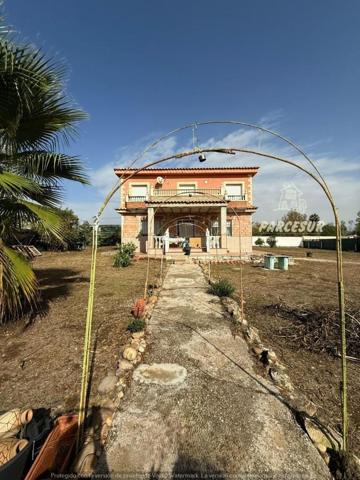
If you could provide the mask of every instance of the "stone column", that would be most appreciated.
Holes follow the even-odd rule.
[[[148,225],[148,231],[147,240],[148,238],[147,249],[148,251],[154,248],[154,208],[152,207],[148,207],[147,211]]]
[[[227,244],[226,226],[227,212],[227,207],[225,206],[221,206],[220,209],[220,248],[226,248]]]

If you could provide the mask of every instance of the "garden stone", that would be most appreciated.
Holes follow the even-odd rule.
[[[127,360],[132,361],[136,359],[137,354],[137,350],[131,347],[127,347],[123,352],[123,358]]]
[[[140,332],[136,332],[132,333],[132,337],[135,341],[136,340],[140,339],[144,337],[145,333],[144,331],[138,331]]]
[[[117,378],[114,374],[110,374],[103,378],[98,387],[98,391],[101,395],[110,393],[115,389],[117,382]]]
[[[261,345],[254,345],[253,347],[252,345],[252,350],[255,355],[260,357],[260,356],[263,352],[264,351],[264,347]]]
[[[87,444],[86,442],[84,446],[81,450],[76,458],[71,470],[78,474],[90,476],[93,473],[96,466],[97,461],[96,456],[96,447],[94,441],[89,441]]]
[[[311,420],[307,419],[305,419],[305,428],[310,438],[314,443],[316,446],[321,445],[321,450],[318,446],[318,450],[327,452],[326,451],[327,448],[332,448],[332,445],[330,441],[324,433],[317,427],[315,425]]]
[[[102,427],[100,437],[102,445],[104,445],[105,444],[110,430],[110,426],[108,424],[104,424]]]
[[[282,371],[281,371],[275,368],[270,368],[269,373],[270,376],[274,383],[281,387],[290,391],[290,392],[294,390],[294,388],[290,381],[289,376]]]
[[[267,355],[268,360],[273,363],[277,363],[278,361],[278,359],[274,351],[272,350],[268,350]]]
[[[237,302],[234,300],[228,297],[224,297],[223,300],[223,304],[228,312],[233,316],[236,316],[240,314],[240,308]]]
[[[144,353],[145,351],[145,346],[140,345],[138,350],[140,353]]]
[[[246,331],[246,335],[249,340],[250,343],[254,343],[261,344],[260,338],[258,334],[258,330],[254,327],[248,327]]]
[[[114,411],[116,407],[114,402],[110,399],[105,399],[101,402],[101,406],[105,409],[111,410],[112,412]]]
[[[121,359],[118,364],[118,369],[119,367],[120,372],[123,371],[127,371],[132,369],[133,367],[132,363],[130,361],[123,359]]]

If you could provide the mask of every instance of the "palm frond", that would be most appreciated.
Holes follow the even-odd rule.
[[[61,230],[62,222],[61,215],[52,209],[29,201],[17,199],[19,200],[0,199],[0,209],[1,225],[2,229],[1,233],[2,237],[9,238],[13,229],[21,229],[25,228],[31,224],[36,224],[41,225],[42,229],[52,234],[61,240]]]
[[[7,171],[0,171],[0,194],[2,197],[5,193],[6,195],[19,196],[24,196],[34,194],[39,194],[41,191],[41,187],[35,182],[30,179],[26,178],[14,173]]]
[[[38,151],[35,150],[22,152],[13,157],[9,157],[4,161],[12,164],[13,169],[19,174],[42,181],[46,180],[57,183],[61,179],[76,181],[85,184],[89,184],[88,178],[84,172],[83,164],[78,157],[65,155],[60,153],[44,151]]]
[[[16,319],[23,313],[26,308],[32,309],[36,306],[38,298],[38,284],[34,273],[29,263],[24,256],[7,246],[0,240],[0,324],[5,323],[7,321]]]

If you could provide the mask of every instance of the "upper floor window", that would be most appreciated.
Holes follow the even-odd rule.
[[[245,196],[243,190],[243,186],[242,182],[237,184],[225,184],[225,189],[226,195],[229,200],[244,200]]]
[[[183,183],[178,185],[178,190],[180,190],[181,194],[187,195],[190,194],[194,193],[196,189],[196,184],[194,183],[189,183],[187,184]]]
[[[232,220],[227,220],[226,223],[226,235],[228,236],[232,236]]]
[[[129,198],[128,196],[129,201],[143,201],[147,199],[148,187],[146,184],[132,184],[130,189]]]

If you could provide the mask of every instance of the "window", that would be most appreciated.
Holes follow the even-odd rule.
[[[140,230],[140,234],[145,236],[148,235],[148,219],[145,217],[141,219]],[[154,235],[157,236],[163,235],[162,229],[161,226],[161,219],[155,218],[154,223]]]
[[[148,233],[148,223],[147,218],[142,218],[141,220],[141,224],[140,231],[141,235],[147,235]]]
[[[232,220],[227,220],[226,223],[226,235],[228,236],[232,236]]]
[[[160,236],[164,234],[166,232],[162,232],[162,223],[160,218],[156,218],[155,216],[154,223],[154,232],[156,236]]]
[[[178,189],[180,190],[182,194],[186,195],[191,194],[196,190],[196,184],[179,184],[179,185]]]
[[[129,196],[129,201],[142,201],[146,200],[147,196],[148,189],[147,185],[131,185],[131,190]]]
[[[215,235],[216,236],[220,235],[220,231],[219,222],[218,220],[213,220],[211,224],[211,228],[210,231],[211,235]]]
[[[242,200],[244,199],[243,190],[243,185],[244,184],[241,183],[237,184],[226,184],[225,187],[226,194],[228,199],[231,200]]]
[[[177,235],[180,237],[187,238],[196,236],[195,235],[195,225],[193,220],[189,219],[181,219],[177,221]]]

